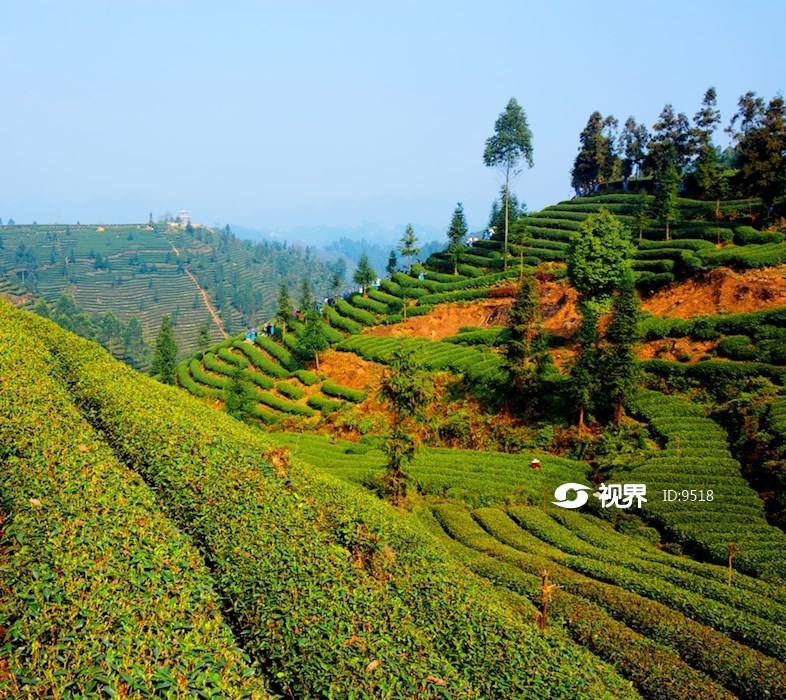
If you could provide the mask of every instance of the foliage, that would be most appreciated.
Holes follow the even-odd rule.
[[[677,170],[672,164],[667,164],[663,170],[658,182],[653,205],[653,210],[658,219],[665,228],[665,236],[666,240],[670,240],[670,225],[677,221],[679,213],[677,204],[679,193],[679,176]]]
[[[322,321],[320,314],[312,305],[305,313],[304,326],[304,330],[298,337],[298,347],[305,356],[310,358],[314,358],[317,371],[319,371],[319,353],[325,350],[330,346],[326,336],[325,327]]]
[[[402,256],[407,258],[408,262],[408,270],[411,270],[412,266],[412,258],[420,253],[420,248],[417,244],[418,240],[414,230],[411,224],[408,224],[403,234],[399,244],[399,250]],[[395,270],[395,264],[394,269],[388,271],[391,275]],[[393,251],[391,253],[393,256]]]
[[[495,124],[495,134],[486,140],[483,158],[485,166],[499,168],[505,176],[504,190],[506,194],[506,202],[509,202],[510,179],[520,172],[519,165],[523,162],[531,168],[533,164],[532,134],[525,113],[514,97],[508,103],[504,112],[500,114]],[[505,211],[504,241],[505,247],[503,256],[506,270],[509,226],[509,211]]]
[[[589,299],[600,299],[610,296],[619,286],[623,279],[633,248],[628,230],[621,221],[607,210],[602,210],[598,213],[590,215],[582,224],[581,235],[572,240],[568,254],[568,273],[571,283],[578,292]]]
[[[617,120],[612,116],[604,117],[599,112],[595,111],[590,116],[586,126],[580,135],[580,148],[571,171],[571,186],[577,190],[600,180],[609,180],[613,176],[616,157],[614,147],[615,137],[614,133],[618,124]]]
[[[411,432],[415,424],[425,418],[425,412],[434,395],[434,389],[431,378],[416,358],[412,351],[401,344],[393,354],[388,370],[384,373],[380,387],[380,395],[388,404],[392,413],[393,430],[385,442],[385,453],[387,457],[385,485],[385,494],[394,505],[401,505],[407,496],[408,486],[408,476],[405,469],[414,457],[417,443]]]
[[[776,96],[765,106],[764,101],[752,92],[748,92],[739,99],[737,114],[732,119],[729,130],[736,144],[737,163],[740,170],[740,185],[748,195],[760,197],[767,206],[772,206],[776,198],[786,193],[786,104],[782,96]]]
[[[628,272],[624,277],[618,291],[613,300],[612,317],[606,335],[606,345],[602,354],[602,365],[604,369],[602,380],[605,395],[610,399],[614,408],[614,421],[619,422],[622,416],[623,406],[635,390],[638,371],[635,354],[633,348],[639,337],[637,326],[639,304],[635,292],[635,286],[632,273]]]
[[[458,275],[458,266],[459,254],[462,250],[464,242],[468,233],[468,229],[462,203],[459,202],[454,210],[449,228],[447,232],[448,242],[447,254],[452,260],[454,264],[454,275]]]
[[[349,388],[332,381],[326,381],[321,385],[321,390],[325,395],[341,398],[354,403],[359,403],[365,400],[366,396],[367,396],[365,392]]]
[[[275,318],[277,326],[280,328],[282,333],[286,333],[292,318],[294,312],[294,308],[291,300],[286,282],[282,281],[279,288]]]
[[[233,417],[242,420],[248,415],[254,400],[253,394],[249,386],[245,380],[242,369],[236,368],[233,372],[230,380],[226,385],[224,391],[224,399],[226,412]]]
[[[159,376],[162,382],[169,384],[174,383],[174,378],[178,351],[171,325],[169,315],[165,315],[162,320],[161,326],[158,334],[156,338],[152,369],[153,374]]]
[[[542,369],[546,353],[546,345],[540,323],[540,314],[536,281],[531,272],[526,272],[519,281],[515,300],[509,311],[507,333],[504,348],[506,365],[511,377],[514,403],[530,414],[534,410],[539,392],[539,373]]]
[[[367,287],[372,283],[377,276],[375,271],[371,266],[367,255],[365,252],[359,260],[357,268],[353,276],[353,281],[357,284],[361,286],[363,296],[365,296]]]

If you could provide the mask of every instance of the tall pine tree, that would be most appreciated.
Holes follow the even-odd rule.
[[[463,209],[463,205],[460,201],[455,208],[447,234],[448,240],[449,241],[447,250],[448,254],[454,265],[454,275],[458,274],[457,267],[460,253],[462,249],[464,241],[468,233],[468,229]]]
[[[603,354],[603,385],[605,389],[603,393],[611,402],[615,421],[619,422],[622,416],[624,403],[631,395],[634,390],[637,373],[636,359],[633,348],[639,338],[637,326],[639,311],[639,303],[635,291],[635,282],[633,272],[629,268],[624,276],[618,291],[613,300],[612,317],[606,333],[606,344]]]
[[[168,384],[173,384],[177,359],[178,351],[169,315],[165,315],[162,320],[161,326],[158,334],[156,338],[156,342],[152,370],[154,375],[157,375],[162,382]]]

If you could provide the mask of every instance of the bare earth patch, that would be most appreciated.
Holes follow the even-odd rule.
[[[375,392],[378,390],[381,377],[382,366],[377,363],[365,360],[352,353],[340,352],[330,349],[320,355],[320,362],[319,371],[326,374],[331,380],[353,389]]]
[[[393,336],[417,337],[438,340],[457,334],[462,326],[473,326],[484,327],[504,325],[507,319],[507,311],[514,299],[505,297],[497,299],[488,299],[477,301],[439,304],[430,314],[413,318],[397,324],[374,327],[365,332],[369,335],[384,337]]]
[[[688,338],[667,338],[658,340],[644,342],[637,346],[636,353],[639,359],[644,360],[657,358],[669,361],[684,361],[687,365],[698,361],[716,347],[716,341],[695,341]]]
[[[748,312],[786,306],[786,265],[756,270],[738,272],[725,268],[717,268],[688,281],[670,285],[643,300],[642,308],[657,316],[689,318],[701,315],[716,315],[722,313]]]

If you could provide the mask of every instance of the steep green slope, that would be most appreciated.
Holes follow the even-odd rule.
[[[637,697],[630,687],[595,657],[558,634],[545,637],[510,611],[491,587],[468,577],[414,522],[360,492],[297,462],[283,460],[260,433],[216,412],[173,388],[163,387],[114,362],[104,351],[59,329],[48,322],[0,303],[0,326],[15,323],[14,335],[26,347],[8,353],[17,362],[28,353],[41,352],[40,341],[53,358],[49,364],[76,408],[125,467],[135,470],[154,488],[158,501],[172,521],[192,538],[210,568],[218,591],[231,611],[232,629],[244,651],[263,669],[273,688],[300,697],[370,697],[412,695],[419,697]],[[19,640],[5,636],[3,654],[20,653]],[[34,433],[35,423],[22,418],[15,428]],[[49,647],[51,636],[38,633],[35,646]],[[64,434],[63,449],[79,451],[72,438]],[[68,573],[56,572],[55,579],[68,584]]]
[[[235,334],[247,325],[260,323],[272,313],[279,284],[284,280],[295,290],[303,278],[311,279],[318,293],[324,293],[331,271],[309,251],[279,243],[254,243],[237,239],[229,232],[197,227],[186,229],[159,224],[152,226],[130,224],[109,226],[0,226],[3,244],[0,248],[0,292],[4,292],[29,306],[42,298],[52,307],[62,293],[71,294],[80,310],[99,316],[111,308],[124,323],[132,316],[139,318],[148,340],[154,338],[164,314],[172,315],[175,334],[182,356],[196,351],[197,327],[208,322],[212,339],[222,339],[222,330]]]

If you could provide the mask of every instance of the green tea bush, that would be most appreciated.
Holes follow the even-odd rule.
[[[354,403],[359,403],[365,400],[367,396],[365,392],[349,388],[332,381],[325,381],[321,387],[321,391],[325,394],[329,396],[341,398]]]
[[[352,335],[359,334],[362,330],[362,325],[351,319],[341,315],[335,310],[332,308],[328,307],[323,311],[331,326],[338,328]]]
[[[245,354],[253,365],[261,372],[276,379],[282,379],[288,377],[288,371],[279,364],[270,359],[267,355],[250,344],[241,341],[236,347]],[[259,335],[254,343],[259,344]],[[267,341],[274,344],[273,341]]]
[[[742,246],[730,246],[718,249],[709,249],[697,251],[698,255],[706,266],[713,267],[724,266],[739,269],[759,268],[771,266],[777,266],[783,264],[786,248],[783,244],[768,243],[764,244],[753,244]]]
[[[375,315],[359,308],[356,308],[346,301],[340,298],[335,300],[335,311],[345,317],[347,317],[360,324],[370,326],[376,323]]]
[[[268,698],[268,685],[240,650],[221,612],[222,604],[213,579],[193,541],[167,518],[154,495],[137,474],[119,461],[111,448],[71,402],[69,392],[51,374],[56,361],[36,342],[23,318],[3,305],[0,309],[0,370],[4,385],[0,397],[0,440],[3,468],[0,472],[4,522],[0,543],[0,625],[4,642],[0,694],[10,698],[44,697],[181,696]]]
[[[307,386],[311,386],[316,383],[317,379],[317,375],[313,372],[306,370],[297,370],[291,374],[296,378],[302,383]]]
[[[287,382],[281,381],[276,386],[277,391],[288,398],[296,401],[302,399],[305,393],[301,388]]]
[[[781,243],[784,239],[784,234],[780,232],[770,232],[760,231],[749,226],[739,226],[734,229],[734,243],[740,245],[774,243]]]
[[[384,292],[371,289],[367,291],[369,298],[386,305],[387,309],[386,311],[380,313],[394,313],[401,309],[403,305],[400,298]]]
[[[369,298],[365,298],[358,294],[351,295],[350,301],[351,305],[359,309],[369,311],[376,314],[386,314],[388,311],[388,304],[374,300],[369,293]],[[368,292],[375,291],[375,290],[372,289]]]
[[[229,348],[219,348],[217,352],[218,357],[236,367],[244,369],[250,365],[249,360],[245,357],[232,352]]]
[[[258,335],[254,342],[280,363],[283,367],[289,371],[295,371],[300,368],[299,363],[289,351],[271,339],[262,335]],[[241,347],[237,345],[234,347]]]
[[[316,395],[312,395],[307,400],[308,406],[325,414],[331,413],[336,411],[346,404],[344,402],[330,399]]]
[[[658,273],[645,271],[635,273],[636,288],[649,292],[669,284],[675,280],[675,276],[668,272]]]
[[[445,697],[445,693],[470,697],[528,697],[544,689],[580,699],[602,696],[608,680],[596,671],[596,664],[580,649],[551,641],[516,619],[487,584],[469,578],[409,521],[349,487],[297,463],[282,467],[281,477],[261,457],[268,448],[261,435],[197,402],[178,390],[160,386],[116,364],[104,352],[79,341],[64,340],[65,334],[47,323],[38,334],[56,354],[75,399],[90,409],[91,420],[111,439],[116,452],[137,466],[157,489],[158,496],[176,522],[207,552],[247,654],[263,664],[282,692],[295,697],[378,697],[382,696]],[[370,660],[383,659],[373,674],[367,670]],[[611,686],[616,697],[628,696],[618,684]],[[479,634],[495,643],[477,642]]]
[[[717,343],[717,350],[720,355],[734,360],[747,361],[755,360],[757,356],[756,347],[751,343],[751,339],[747,336],[743,335],[732,335],[724,338]]]

